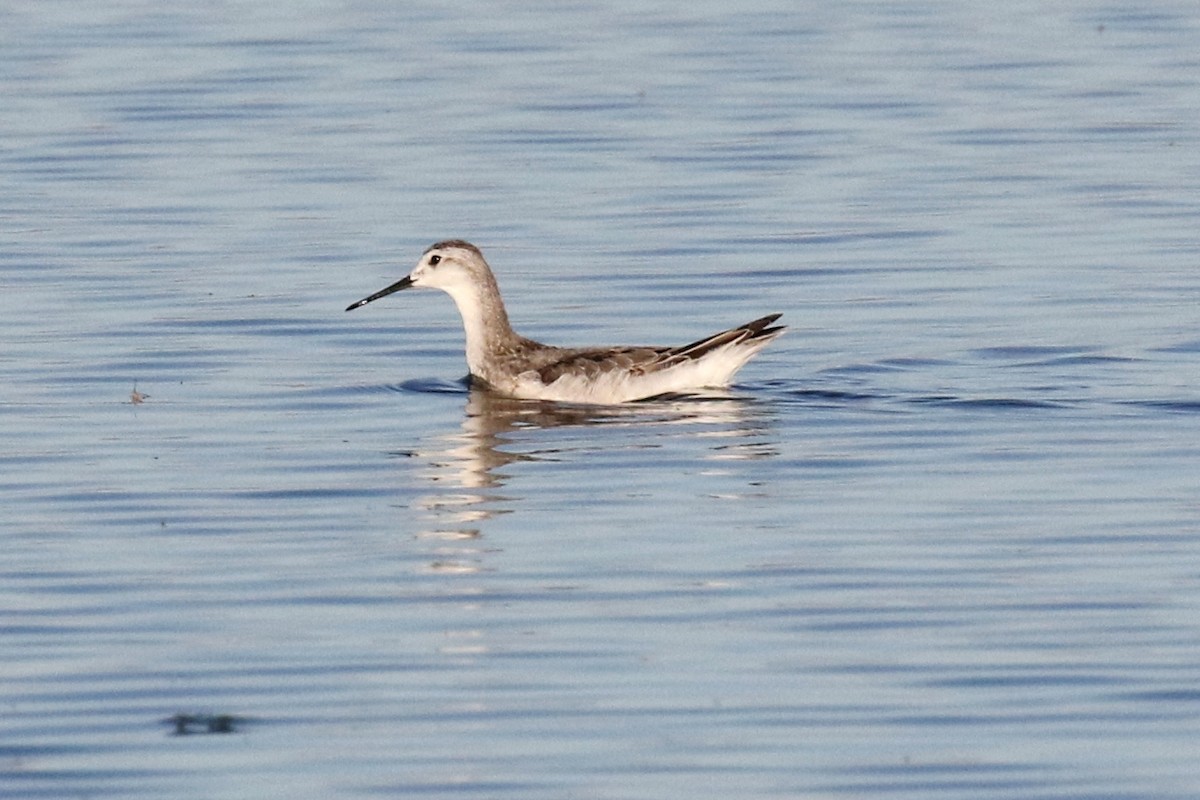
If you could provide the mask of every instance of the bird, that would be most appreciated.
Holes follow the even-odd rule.
[[[464,326],[466,358],[471,384],[511,398],[602,405],[615,405],[729,385],[734,374],[751,358],[787,329],[773,324],[783,315],[772,314],[681,346],[627,346],[576,348],[550,346],[518,335],[511,326],[495,276],[479,248],[459,238],[437,242],[426,249],[409,275],[346,307],[347,312],[407,288],[437,288],[449,294],[458,308]]]

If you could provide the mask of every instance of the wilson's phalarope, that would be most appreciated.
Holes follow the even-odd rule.
[[[680,347],[612,347],[579,349],[548,346],[517,335],[510,325],[494,275],[477,246],[461,240],[448,240],[429,246],[409,276],[347,307],[347,312],[408,287],[440,288],[453,298],[462,317],[466,336],[466,356],[471,377],[493,390],[512,397],[582,403],[614,404],[700,388],[726,386],[739,368],[786,329],[772,324],[782,315],[773,314]]]

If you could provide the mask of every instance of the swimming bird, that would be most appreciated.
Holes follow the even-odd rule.
[[[518,335],[511,327],[495,277],[479,248],[464,240],[449,240],[430,245],[408,276],[346,307],[347,312],[409,287],[442,289],[452,297],[461,315],[466,335],[466,357],[472,382],[513,398],[596,404],[616,404],[728,384],[736,371],[787,328],[771,325],[782,315],[772,314],[679,347],[625,346],[590,348],[563,348],[546,345]]]

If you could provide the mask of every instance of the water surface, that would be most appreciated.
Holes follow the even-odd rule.
[[[0,797],[512,797],[1194,798],[1200,729],[1199,246],[1196,10],[1190,5],[907,3],[898,5],[552,4],[193,6],[130,1],[89,9],[42,3],[3,12],[0,81],[7,110],[0,145],[3,494],[0,583]],[[453,236],[474,240],[492,260],[520,331],[557,344],[678,343],[777,310],[792,327],[722,394],[613,409],[516,403],[466,389],[460,326],[445,295],[407,292],[347,315],[344,306],[405,274],[428,243]]]

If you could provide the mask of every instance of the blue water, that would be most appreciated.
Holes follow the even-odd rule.
[[[131,2],[97,5],[31,3],[0,11],[0,280],[0,487],[0,798],[670,798],[1190,798],[1200,795],[1200,157],[1199,10],[1189,3],[871,3],[501,4],[192,4]],[[430,242],[467,237],[490,257],[519,331],[556,344],[677,343],[775,311],[791,326],[723,395],[605,410],[518,403],[466,390],[460,323],[444,294],[406,292],[346,315],[346,304],[404,275]]]

